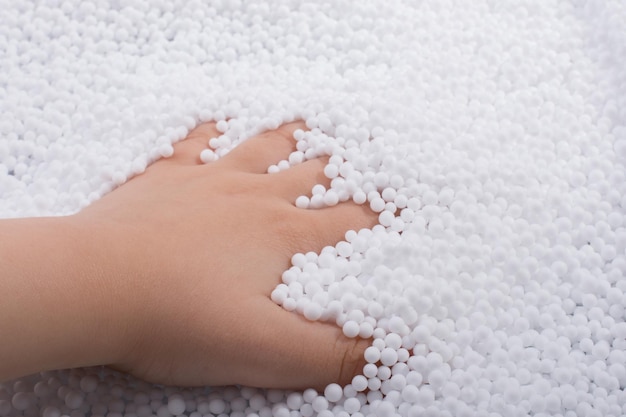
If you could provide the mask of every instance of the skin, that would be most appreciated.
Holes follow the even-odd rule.
[[[348,202],[320,210],[296,209],[294,202],[297,196],[310,193],[312,185],[329,183],[322,173],[326,158],[311,160],[280,173],[266,174],[267,167],[287,157],[295,148],[292,132],[305,125],[292,123],[246,141],[218,161],[204,165],[198,158],[210,138],[219,135],[212,123],[199,126],[185,140],[176,144],[174,156],[157,161],[137,176],[75,215],[62,217],[0,220],[0,359],[0,382],[39,371],[105,364],[155,383],[185,386],[238,384],[269,388],[320,388],[331,382],[347,383],[362,368],[364,351],[369,341],[346,338],[335,324],[311,322],[274,304],[269,297],[295,252],[318,251],[343,239],[346,231],[374,226],[377,217],[368,209]]]

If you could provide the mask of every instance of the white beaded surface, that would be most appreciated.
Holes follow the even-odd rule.
[[[318,187],[293,203],[305,210],[352,200],[381,214],[376,228],[346,234],[346,240],[314,257],[296,254],[271,299],[309,319],[334,321],[349,336],[373,337],[362,374],[347,386],[297,392],[230,387],[188,390],[154,386],[99,368],[49,372],[0,384],[0,416],[261,416],[486,416],[505,415],[618,416],[626,414],[626,73],[626,3],[619,1],[474,1],[461,4],[437,1],[282,1],[260,2],[144,1],[116,2],[80,0],[29,2],[0,0],[0,216],[10,217],[74,213],[145,169],[151,161],[172,155],[172,145],[200,122],[215,120],[221,133],[200,156],[202,162],[212,162],[250,136],[300,117],[311,131],[296,131],[297,152],[267,170],[274,173],[320,155],[332,156],[323,173],[333,182],[330,188]]]

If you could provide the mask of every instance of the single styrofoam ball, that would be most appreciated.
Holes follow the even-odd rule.
[[[288,394],[286,399],[286,403],[288,407],[292,410],[298,410],[304,404],[304,400],[301,393],[297,392],[293,392],[289,394]]]
[[[371,346],[365,349],[365,360],[369,363],[375,363],[379,361],[381,353],[380,349],[379,349],[374,346]]]
[[[72,390],[68,390],[70,391],[64,396],[64,400],[67,407],[71,409],[78,409],[83,404],[84,400],[84,398],[81,392]]]
[[[56,407],[50,406],[48,406],[44,408],[42,413],[42,417],[61,417],[61,411]]]
[[[343,332],[346,337],[352,338],[356,337],[359,333],[360,329],[359,324],[354,321],[350,320],[348,320],[343,326]]]
[[[320,412],[328,409],[329,404],[327,399],[323,396],[317,396],[311,403],[312,407],[314,411],[319,413]]]
[[[363,371],[363,375],[368,378],[372,378],[376,376],[378,371],[378,367],[373,363],[368,363],[364,366]]]
[[[324,395],[327,400],[331,402],[338,402],[343,396],[343,390],[341,386],[335,383],[331,384],[330,384],[325,388],[324,393]]]
[[[209,163],[216,161],[218,158],[216,154],[213,150],[209,149],[204,149],[200,154],[200,158],[202,162],[206,164]]]
[[[384,339],[385,345],[390,348],[396,350],[397,350],[401,347],[402,343],[402,339],[398,334],[394,333],[389,333],[391,334],[386,335]]]
[[[368,380],[365,376],[361,375],[356,375],[352,380],[351,384],[357,392],[360,392],[366,390],[368,386]]]
[[[354,415],[354,413],[356,413],[361,409],[361,405],[360,401],[356,398],[347,398],[344,402],[343,406],[345,411],[349,413],[350,415]]]

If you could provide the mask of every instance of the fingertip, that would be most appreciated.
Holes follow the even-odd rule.
[[[346,231],[351,230],[371,229],[378,224],[378,215],[371,210],[365,205],[360,205],[350,201],[345,201],[334,206],[319,209],[306,211],[303,215],[309,216],[309,223],[314,227],[315,235],[326,242],[336,242],[343,239]]]
[[[213,121],[212,122],[208,122],[200,124],[197,126],[189,133],[188,138],[196,136],[200,136],[204,138],[210,138],[215,137],[221,135],[217,127],[217,123]]]

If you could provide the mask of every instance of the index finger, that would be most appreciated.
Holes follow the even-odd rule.
[[[305,123],[300,121],[283,125],[275,130],[265,132],[249,139],[236,147],[218,161],[221,166],[226,166],[241,171],[260,174],[266,173],[269,166],[289,157],[290,153],[296,150],[296,142],[293,136],[294,132],[298,129],[306,129]]]

